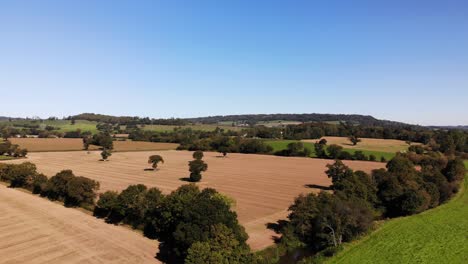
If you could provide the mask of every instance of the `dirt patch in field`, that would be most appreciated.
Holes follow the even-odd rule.
[[[148,239],[133,231],[119,226],[111,225],[75,209],[66,208],[61,205],[39,197],[0,185],[0,263],[113,263],[161,263],[154,258],[158,248],[158,241]]]
[[[329,186],[331,182],[324,173],[326,165],[334,161],[308,158],[282,157],[264,155],[242,154],[230,154],[225,158],[220,157],[220,153],[205,153],[205,160],[208,164],[208,171],[203,174],[203,180],[197,184],[201,187],[212,187],[236,200],[236,211],[242,224],[250,235],[249,243],[253,249],[261,249],[273,243],[272,237],[274,233],[266,228],[266,224],[285,218],[288,214],[287,209],[292,203],[297,195],[320,190],[309,186]],[[29,154],[29,160],[37,165],[39,171],[51,176],[63,169],[72,169],[76,175],[85,176],[97,180],[101,183],[101,191],[112,190],[121,190],[132,184],[142,183],[150,187],[158,187],[165,193],[172,191],[181,185],[188,183],[179,179],[188,176],[188,161],[192,159],[192,152],[182,151],[120,152],[114,153],[108,162],[99,161],[100,157],[98,151],[88,154],[84,152],[65,152],[33,153]],[[345,161],[352,169],[368,171],[382,167],[386,164],[381,163],[354,161]],[[165,162],[158,171],[145,171],[149,166],[147,162],[148,156],[158,154],[164,158]],[[17,163],[26,161],[8,161]]]
[[[389,152],[393,152],[391,153],[407,150],[409,145],[404,141],[400,140],[388,139],[361,138],[361,142],[354,146],[352,144],[347,137],[321,137],[327,140],[327,145],[335,144],[350,149],[357,149],[374,151]],[[304,142],[308,142],[315,143],[321,139],[314,139],[312,140],[303,140]],[[411,144],[417,144],[416,142]]]
[[[14,144],[18,144],[21,148],[25,148],[32,152],[66,151],[78,151],[83,150],[83,146],[82,139],[78,138],[11,138],[10,141]],[[160,150],[168,150],[177,148],[178,144],[170,143],[141,142],[137,141],[114,141],[114,151],[137,151]],[[91,145],[89,149],[92,150],[97,150],[100,148],[97,146]]]

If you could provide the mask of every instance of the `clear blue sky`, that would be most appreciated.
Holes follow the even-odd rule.
[[[468,124],[468,1],[296,1],[292,0],[276,1],[194,1],[83,1],[0,1],[0,68],[1,116],[61,116],[85,112],[156,117],[187,117],[226,114],[265,113],[346,113],[369,114],[379,118],[422,124]]]

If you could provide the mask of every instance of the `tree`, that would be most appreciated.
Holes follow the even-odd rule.
[[[328,157],[326,151],[326,143],[327,143],[326,139],[322,139],[318,142],[314,143],[314,147],[315,153],[318,158],[326,158]]]
[[[76,122],[75,119],[71,119],[71,125],[75,125]]]
[[[41,174],[37,174],[33,176],[32,181],[32,193],[35,194],[41,194],[45,190],[47,183],[48,179],[45,175]]]
[[[328,164],[326,165],[327,169],[326,173],[328,177],[332,179],[332,183],[334,184],[342,180],[343,179],[351,177],[353,175],[353,171],[340,160],[335,160],[335,164]]]
[[[187,252],[187,256],[185,259],[185,264],[201,264],[210,263],[214,264],[223,263],[235,264],[252,263],[253,256],[250,252],[249,248],[240,244],[233,233],[231,229],[222,224],[216,224],[210,227],[209,236],[208,240],[201,242],[196,242],[191,245]]]
[[[343,151],[343,147],[340,146],[335,144],[332,144],[327,148],[329,155],[330,158],[333,159],[337,159],[339,158],[342,151]]]
[[[357,143],[361,142],[361,141],[357,136],[353,135],[349,136],[348,138],[354,146],[358,144]]]
[[[67,186],[67,192],[65,197],[64,202],[66,206],[72,206],[93,205],[94,203],[94,199],[96,198],[99,187],[99,182],[92,180],[88,178],[79,176],[80,177],[73,177],[68,181]]]
[[[150,156],[148,160],[148,164],[152,164],[152,168],[156,170],[158,166],[158,163],[164,163],[164,159],[159,155],[154,155]]]
[[[119,203],[118,196],[119,196],[118,192],[114,191],[107,191],[99,195],[99,199],[96,207],[94,213],[96,216],[103,217],[110,219],[113,219],[113,217],[119,210]],[[109,221],[112,222],[114,221]]]
[[[90,137],[86,136],[85,137],[84,136],[82,140],[83,142],[83,146],[84,150],[88,150],[90,145],[92,141],[92,139]]]
[[[200,160],[204,157],[204,153],[202,151],[198,150],[193,153],[193,158],[196,160]]]
[[[125,223],[130,224],[135,227],[143,223],[146,208],[144,206],[145,196],[147,189],[146,185],[140,184],[135,185],[131,185],[121,192],[118,197],[119,209],[118,213],[123,216]]]
[[[36,167],[33,163],[27,162],[24,163],[12,166],[10,172],[10,186],[13,187],[27,187],[31,185],[32,185],[32,181],[34,176],[37,174]]]
[[[111,151],[105,148],[104,148],[102,152],[101,153],[102,160],[105,161],[112,155]]]
[[[203,172],[207,170],[208,166],[203,160],[199,159],[195,159],[195,160],[189,162],[190,180],[194,182],[197,182],[201,180],[201,172]]]
[[[193,182],[197,182],[201,180],[201,172],[203,172],[207,170],[208,166],[202,159],[204,155],[202,151],[194,151],[193,156],[194,160],[189,162],[190,180],[191,181]]]
[[[455,158],[457,159],[449,160],[446,167],[443,171],[443,173],[449,182],[460,182],[458,181],[464,180],[463,179],[465,175],[465,167],[463,162],[464,161],[459,158]]]
[[[294,203],[289,209],[291,213],[288,217],[290,221],[288,225],[294,234],[304,243],[314,250],[319,251],[331,246],[336,247],[352,239],[368,230],[372,223],[373,217],[372,211],[364,204],[355,200],[346,200],[342,199],[338,196],[325,192],[321,192],[317,195],[315,194],[301,195],[297,197]]]
[[[55,176],[51,177],[47,183],[45,190],[45,194],[49,199],[54,200],[64,199],[67,195],[68,191],[68,182],[74,177],[75,177],[72,171],[70,170],[62,170],[62,171],[56,174]]]

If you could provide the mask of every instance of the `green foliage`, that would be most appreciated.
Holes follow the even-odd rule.
[[[353,135],[349,136],[348,138],[354,146],[361,141],[357,136]]]
[[[65,197],[64,202],[66,206],[80,206],[93,205],[100,185],[98,182],[82,176],[73,177],[68,181],[67,186],[67,191]]]
[[[207,188],[202,191],[194,184],[184,185],[165,197],[157,188],[147,189],[145,185],[131,185],[120,193],[109,191],[101,194],[95,210],[95,216],[105,217],[107,222],[118,223],[122,221],[144,231],[145,235],[157,239],[161,242],[158,258],[168,263],[182,263],[187,256],[187,263],[220,263],[253,263],[253,257],[246,243],[247,235],[238,222],[236,213],[230,210],[231,202],[213,189]],[[223,262],[213,262],[219,260]]]
[[[284,156],[297,156],[308,157],[313,153],[310,149],[305,146],[303,142],[292,142],[287,145],[287,148],[281,151],[275,152],[275,155]]]
[[[10,187],[15,187],[24,188],[30,190],[35,194],[40,194],[47,197],[52,200],[63,200],[66,206],[82,206],[86,208],[93,205],[97,190],[99,189],[99,183],[86,177],[76,177],[71,170],[64,170],[58,173],[49,179],[45,175],[37,173],[36,167],[33,163],[27,162],[19,164],[0,164],[0,180],[10,182]]]
[[[113,148],[113,139],[109,133],[110,132],[101,132],[97,134],[96,134],[93,136],[91,144],[97,145],[102,147],[103,149],[107,149],[112,150]]]
[[[46,188],[48,179],[45,175],[41,174],[37,174],[32,177],[32,193],[35,194],[40,194],[44,192]]]
[[[370,235],[356,242],[346,246],[344,250],[331,259],[328,263],[448,263],[465,263],[467,258],[468,246],[466,242],[466,232],[462,232],[468,225],[468,208],[466,205],[468,202],[468,196],[465,191],[468,187],[468,181],[465,179],[463,186],[459,194],[447,203],[438,207],[420,214],[402,218],[398,218],[387,221]]]
[[[187,256],[185,259],[185,264],[203,264],[207,263],[218,264],[224,263],[229,264],[234,264],[253,263],[253,256],[247,246],[242,246],[236,238],[231,229],[222,224],[216,224],[210,227],[209,233],[207,241],[201,242],[196,242],[191,245],[187,252]]]
[[[332,159],[339,159],[340,155],[343,150],[343,147],[340,146],[335,144],[331,144],[333,145],[328,146],[327,150],[328,152],[328,156]]]
[[[204,157],[204,153],[202,151],[198,150],[194,152],[193,155],[192,155],[195,160],[200,160]]]
[[[190,181],[195,182],[197,182],[201,180],[201,173],[207,170],[208,169],[208,165],[202,160],[203,154],[203,152],[199,151],[195,151],[193,155],[194,159],[195,160],[189,162],[190,180]]]
[[[155,169],[157,169],[158,165],[159,162],[164,163],[164,159],[159,155],[153,155],[149,157],[148,162],[148,163],[153,165],[151,166]]]
[[[10,157],[16,157],[14,158],[21,157],[26,157],[28,150],[26,149],[19,148],[19,146],[15,144],[12,144],[10,141],[6,140],[4,142],[0,142],[0,156],[7,155]]]
[[[9,171],[9,175],[5,178],[9,179],[11,188],[12,187],[25,187],[27,188],[32,185],[33,178],[37,173],[36,167],[33,163],[27,162],[20,164],[11,166]]]
[[[367,206],[355,202],[343,200],[335,195],[323,192],[318,195],[312,194],[298,196],[290,209],[291,213],[288,218],[296,236],[309,247],[315,251],[319,251],[331,246],[339,246],[343,242],[349,241],[359,235],[368,230],[372,223],[373,215]]]
[[[104,161],[108,159],[112,154],[112,152],[108,149],[104,148],[102,152],[101,153],[102,160],[104,160]]]

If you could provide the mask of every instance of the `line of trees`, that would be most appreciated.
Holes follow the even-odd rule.
[[[449,158],[439,153],[433,152],[421,154],[413,152],[405,154],[399,154],[387,163],[386,169],[374,170],[370,175],[362,171],[354,171],[337,159],[334,164],[328,165],[327,175],[332,181],[331,192],[323,191],[318,194],[299,195],[289,209],[291,213],[288,217],[289,221],[282,225],[281,230],[282,236],[281,243],[287,247],[304,247],[315,253],[319,253],[313,258],[304,261],[304,263],[312,263],[321,257],[333,255],[340,247],[342,243],[348,242],[365,233],[372,227],[373,221],[388,218],[416,214],[437,206],[446,201],[456,193],[465,173],[465,168],[463,162],[460,158]],[[416,165],[421,166],[420,170],[416,170]]]
[[[9,140],[5,140],[5,141],[0,143],[0,155],[7,155],[13,157],[26,157],[28,150],[25,148],[20,148],[19,145],[15,144],[12,144]]]
[[[143,184],[129,186],[121,192],[108,191],[100,195],[95,211],[95,216],[105,218],[107,222],[115,224],[122,223],[130,225],[134,228],[142,230],[147,237],[158,239],[160,243],[158,258],[166,263],[188,263],[192,264],[217,263],[254,263],[255,259],[246,242],[248,237],[242,226],[238,222],[236,213],[231,210],[231,200],[210,188],[200,190],[195,184],[183,185],[168,195],[163,195],[158,188],[148,188]]]
[[[29,190],[35,194],[39,194],[52,200],[63,201],[65,206],[74,207],[78,206],[89,209],[94,206],[94,201],[97,196],[97,192],[99,189],[99,183],[86,177],[79,176],[75,176],[71,170],[64,170],[49,178],[42,174],[38,173],[35,165],[29,162],[25,162],[21,164],[0,164],[0,180],[6,182],[10,183],[10,187],[17,188],[23,188]]]

